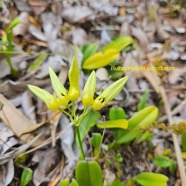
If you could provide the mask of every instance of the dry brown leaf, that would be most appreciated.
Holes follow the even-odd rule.
[[[22,12],[18,17],[20,21],[20,25],[19,23],[16,27],[13,28],[13,34],[16,36],[20,35],[23,36],[27,33],[29,24],[29,14],[26,12]]]
[[[43,151],[37,151],[34,156],[33,159],[37,160],[37,161],[39,164],[37,168],[35,169],[33,177],[33,181],[36,186],[38,186],[43,182],[47,182],[51,181],[51,176],[50,178],[49,174],[56,166],[56,165],[59,161],[59,155],[57,150],[55,149],[51,149],[50,147],[50,149]]]
[[[139,42],[140,46],[144,48],[145,49],[149,43],[148,39],[144,31],[140,28],[131,26],[130,29],[131,27],[131,32],[132,36],[134,36]]]
[[[148,70],[150,71],[147,70],[146,71],[142,71],[142,75],[149,81],[151,85],[157,93],[160,93],[161,80],[160,79],[157,75],[156,72],[152,71]]]
[[[16,136],[20,137],[21,140],[25,142],[29,142],[30,140],[34,138],[35,137],[31,134],[28,134],[21,136],[20,135],[29,128],[33,126],[29,120],[15,107],[1,94],[0,95],[0,103],[4,104],[3,105],[1,110],[0,111],[0,117],[4,123],[5,124],[14,132]],[[41,140],[39,140],[33,145],[37,145],[41,143]]]
[[[29,5],[31,5],[32,8],[35,14],[38,15],[42,13],[44,11],[51,1],[52,0],[30,0],[28,1]]]
[[[75,7],[70,7],[63,10],[62,15],[62,17],[72,23],[75,23],[80,21],[92,15],[93,15],[93,11],[89,8],[85,6],[73,6]]]

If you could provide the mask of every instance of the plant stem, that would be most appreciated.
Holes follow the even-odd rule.
[[[83,149],[82,143],[80,135],[79,126],[76,126],[76,133],[78,140],[81,153],[83,157],[83,159],[85,159],[85,155]]]
[[[60,108],[59,107],[59,111],[60,111],[68,116],[73,123],[74,123],[74,122],[71,115],[67,112],[64,110]]]
[[[18,72],[17,68],[16,70],[15,68],[12,64],[11,60],[10,55],[6,55],[7,59],[7,62],[9,66],[11,74],[12,75],[15,77],[17,77],[19,72]]]

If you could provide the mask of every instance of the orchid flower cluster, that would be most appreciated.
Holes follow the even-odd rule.
[[[52,86],[57,96],[56,97],[51,94],[47,91],[36,86],[30,85],[28,85],[29,89],[47,105],[48,109],[53,110],[59,110],[70,116],[65,110],[65,109],[69,109],[69,111],[72,111],[69,106],[71,101],[72,104],[81,97],[82,103],[84,104],[84,112],[87,108],[91,108],[94,110],[99,110],[107,105],[107,103],[111,101],[122,89],[126,82],[128,78],[127,76],[124,77],[118,80],[112,84],[101,93],[98,97],[94,98],[96,89],[96,76],[95,71],[92,71],[85,85],[81,96],[81,93],[79,85],[80,70],[78,66],[78,62],[76,58],[74,56],[71,66],[69,70],[68,76],[70,84],[69,90],[67,91],[54,71],[49,66],[49,73],[51,81]]]

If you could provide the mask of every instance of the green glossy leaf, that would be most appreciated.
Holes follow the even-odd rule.
[[[111,77],[111,79],[115,80],[120,79],[123,75],[124,74],[122,69],[121,71],[119,70],[113,70],[111,65],[109,70],[108,68],[109,77],[110,75]],[[121,66],[121,68],[122,68],[122,67]]]
[[[127,129],[128,125],[128,121],[125,119],[117,119],[119,120],[114,120],[106,121],[102,123],[98,123],[97,126],[99,128],[103,128],[101,129],[108,128],[116,128]]]
[[[139,143],[140,143],[147,140],[150,141],[152,138],[151,133],[149,131],[145,131],[140,137],[139,135],[139,139],[138,137],[136,142]]]
[[[133,116],[129,119],[129,128],[135,128],[136,126],[141,127],[147,127],[153,123],[156,119],[158,115],[158,111],[157,107],[153,106],[149,106],[145,108],[138,112]]]
[[[95,111],[91,111],[86,115],[85,116],[82,120],[80,124],[80,134],[81,140],[83,140],[90,129],[92,127],[96,124],[100,117],[101,116],[99,112]]]
[[[168,177],[164,176],[166,175],[155,173],[151,173],[146,172],[142,173],[136,176],[136,179],[137,183],[143,186],[167,186]]]
[[[65,179],[61,181],[59,185],[60,186],[69,186],[69,180],[67,179]]]
[[[142,127],[147,127],[153,124],[156,120],[158,116],[158,109],[154,106],[151,106],[147,107],[138,112],[128,120],[128,125],[129,131],[126,133],[120,134],[119,138],[117,139],[116,143],[122,144],[123,143],[127,143],[133,140],[138,137],[142,134],[142,131],[139,129]]]
[[[112,120],[122,119],[126,119],[126,115],[124,109],[120,107],[116,108],[118,107],[112,107],[111,109],[110,107],[109,114],[109,119]]]
[[[153,160],[153,163],[157,166],[161,167],[162,168],[169,168],[170,171],[173,172],[176,170],[176,166],[175,162],[166,156],[157,156],[159,157],[155,157]]]
[[[100,133],[93,133],[92,136],[91,140],[91,144],[92,144],[94,148],[99,148],[101,144],[102,136]]]
[[[79,125],[80,129],[80,131],[79,129],[81,141],[83,141],[87,133],[89,132],[90,128],[94,126],[97,122],[100,117],[100,113],[96,111],[92,111],[94,110],[91,111],[85,115],[83,119],[82,120]],[[79,148],[80,148],[79,140],[78,139],[76,134],[76,142]],[[79,158],[83,158],[82,154],[80,154],[81,157]]]
[[[114,49],[120,52],[122,50],[129,45],[133,43],[133,39],[131,37],[127,36],[122,36],[124,37],[120,37],[115,40],[102,48],[103,53],[104,52],[107,51],[111,49]]]
[[[139,111],[145,108],[145,106],[146,108],[148,104],[147,104],[149,93],[147,89],[141,97],[140,96],[140,101],[137,106],[137,110]]]
[[[18,155],[15,160],[16,164],[20,165],[25,163],[28,157],[28,154],[22,153]]]
[[[72,179],[72,181],[70,185],[71,186],[79,186],[79,185],[75,179]]]
[[[99,165],[96,161],[79,161],[76,167],[76,179],[79,185],[82,186],[102,186],[102,173],[101,169]]]
[[[13,28],[19,24],[21,23],[19,22],[21,22],[19,18],[15,18],[10,24],[6,30],[7,33],[11,31],[12,31]]]
[[[83,62],[96,53],[96,52],[98,48],[98,44],[96,43],[89,43],[91,44],[87,44],[82,47],[83,58],[82,63],[83,65]]]
[[[115,179],[113,183],[112,181],[112,184],[109,186],[124,186],[126,185],[119,180],[117,178],[116,181]]]
[[[25,186],[30,182],[32,178],[33,172],[30,168],[25,168],[22,173],[21,178],[21,186]]]
[[[31,71],[36,69],[39,68],[43,61],[48,55],[48,54],[44,52],[40,54],[29,67],[28,70],[28,72],[32,72]]]
[[[120,163],[123,162],[123,158],[121,154],[119,153],[117,153],[115,157],[115,160]]]
[[[119,52],[115,49],[111,49],[109,50],[108,50],[104,52],[99,52],[93,55],[86,60],[84,62],[82,68],[84,69],[88,69],[90,70],[95,69],[106,66],[107,65],[111,63],[118,58],[119,54]]]

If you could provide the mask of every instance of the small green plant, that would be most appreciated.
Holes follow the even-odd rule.
[[[15,18],[10,24],[5,31],[5,33],[3,35],[1,40],[2,42],[1,50],[5,53],[7,62],[9,66],[10,70],[12,76],[17,77],[19,73],[17,69],[13,66],[11,59],[11,56],[14,51],[13,36],[13,31],[12,31],[14,27],[20,23],[20,20],[17,18]]]
[[[32,179],[33,171],[29,168],[24,168],[23,172],[22,173],[21,180],[21,184],[19,185],[24,186],[28,185],[28,184],[31,180]]]
[[[79,185],[75,179],[72,179],[71,184],[70,181],[67,179],[65,179],[61,181],[59,185],[60,186],[79,186]]]
[[[133,39],[131,37],[127,36],[122,36],[124,37],[119,37],[107,45],[102,48],[101,51],[97,52],[98,46],[96,43],[88,44],[84,46],[83,46],[82,50],[83,54],[82,68],[85,69],[90,70],[95,69],[106,66],[114,61],[119,57],[120,51],[127,47],[133,43]]]
[[[140,142],[145,140],[150,134],[149,130],[144,133],[143,132],[141,129],[141,128],[145,128],[152,125],[156,120],[158,116],[158,109],[154,106],[149,106],[139,111],[130,118],[127,120],[128,124],[128,129],[124,131],[124,130],[118,132],[118,136],[117,134],[116,141],[111,145],[115,144],[119,144],[128,143],[136,139]]]
[[[166,156],[158,156],[153,159],[153,163],[157,166],[163,168],[169,168],[169,169],[171,173],[175,172],[176,168],[176,166],[175,162]]]
[[[149,95],[149,91],[147,90],[145,90],[144,94],[140,97],[140,101],[137,106],[137,110],[139,111],[148,106],[147,102]]]
[[[106,106],[122,89],[126,82],[128,78],[127,76],[122,78],[118,80],[112,84],[101,93],[98,97],[94,98],[94,96],[96,89],[96,76],[94,70],[90,75],[85,85],[81,97],[81,93],[79,85],[79,81],[80,71],[76,57],[73,58],[72,64],[69,70],[68,76],[70,84],[69,90],[67,91],[53,70],[49,67],[49,72],[52,86],[57,96],[54,96],[47,91],[38,87],[32,85],[28,85],[29,89],[45,103],[50,110],[58,110],[67,115],[72,123],[74,124],[76,133],[76,141],[80,151],[80,155],[81,159],[85,159],[85,156],[82,145],[82,141],[86,134],[84,129],[89,130],[91,126],[95,124],[95,122],[100,117],[96,110],[99,110]],[[102,177],[101,170],[98,163],[94,161],[80,161],[77,166],[76,173],[76,177],[78,184],[82,186],[85,185],[93,186],[98,185],[96,186],[102,185]],[[79,99],[80,97],[84,106],[83,112],[79,115],[76,110],[75,101]],[[113,123],[109,124],[105,124],[107,128],[112,128]],[[97,144],[93,142],[96,148],[99,148],[100,140]],[[87,173],[87,177],[83,175],[82,172]],[[83,123],[83,128],[81,131],[81,126]],[[127,123],[126,125],[122,128],[127,128]],[[93,178],[96,178],[95,182]],[[94,117],[91,116],[94,115]]]
[[[101,169],[99,165],[96,161],[79,161],[76,167],[76,179],[80,186],[102,186],[102,173]]]
[[[134,179],[136,182],[142,186],[167,186],[168,177],[166,177],[166,176],[162,174],[155,173],[143,172],[145,173],[141,173],[137,175]]]

